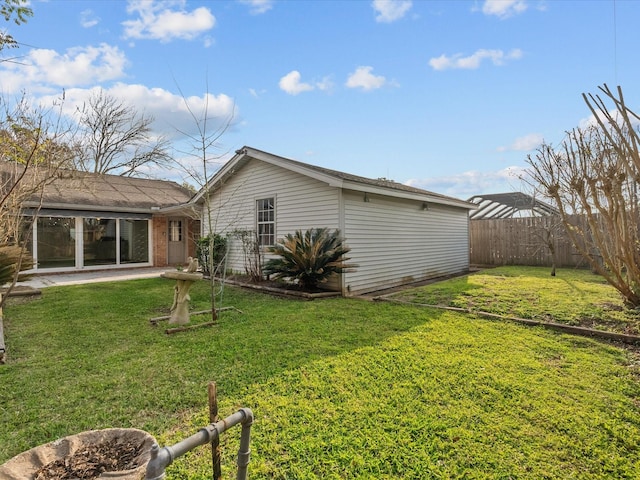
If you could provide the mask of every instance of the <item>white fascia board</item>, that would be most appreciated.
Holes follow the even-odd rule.
[[[429,203],[438,204],[463,208],[470,210],[477,208],[476,206],[465,201],[452,198],[444,198],[437,196],[429,195],[428,193],[422,194],[416,192],[412,192],[385,188],[372,185],[367,185],[359,183],[349,182],[344,181],[343,188],[351,190],[391,197],[398,198],[429,202]]]
[[[200,218],[200,211],[195,204],[189,202],[182,204],[160,208],[156,210],[152,209],[150,213],[159,214],[175,214],[184,215],[188,216],[192,218]]]
[[[195,204],[199,203],[207,190],[211,190],[218,182],[220,178],[224,178],[239,162],[247,156],[246,149],[242,149],[228,161],[209,179],[206,185],[200,188],[200,190],[189,200],[188,204]]]

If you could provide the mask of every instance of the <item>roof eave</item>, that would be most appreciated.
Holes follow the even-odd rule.
[[[279,166],[286,169],[315,179],[327,183],[329,186],[341,188],[344,184],[344,180],[335,176],[329,174],[325,174],[312,168],[308,168],[298,163],[299,162],[293,163],[288,159],[266,152],[248,147],[244,147],[242,150],[247,155],[252,158],[263,161],[270,164]]]
[[[228,161],[209,179],[205,179],[206,183],[188,202],[188,204],[194,205],[202,202],[207,191],[211,191],[217,184],[229,174],[232,173],[237,164],[247,157],[246,151],[247,147],[242,148],[244,149],[237,150],[235,155]]]
[[[391,188],[387,188],[354,182],[345,181],[342,188],[365,193],[377,194],[386,196],[421,201],[425,201],[431,203],[457,207],[472,210],[476,209],[477,205],[461,200],[456,199],[452,197],[443,197],[431,194],[428,192],[422,193],[399,190]]]
[[[323,182],[332,187],[383,195],[398,198],[410,199],[472,210],[478,209],[476,204],[450,197],[440,196],[426,191],[422,193],[390,188],[352,181],[338,177],[329,173],[320,172],[312,168],[308,168],[301,164],[273,154],[245,146],[237,151],[235,155],[224,165],[220,168],[207,184],[190,200],[189,204],[201,203],[206,191],[210,191],[228,175],[233,173],[234,169],[244,161],[251,158],[269,163]]]
[[[189,202],[177,205],[166,207],[162,207],[157,209],[151,208],[152,213],[159,214],[183,214],[192,217],[198,217],[199,209],[195,208],[195,204],[190,201]]]
[[[35,202],[24,202],[22,207],[37,209],[41,208],[46,209],[73,210],[87,211],[106,212],[133,213],[156,213],[162,209],[156,209],[152,206],[148,207],[133,207],[111,206],[84,204],[74,204],[54,202],[47,202],[43,203]]]

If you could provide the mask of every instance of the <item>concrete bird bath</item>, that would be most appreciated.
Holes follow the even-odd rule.
[[[204,274],[195,271],[198,269],[198,260],[189,257],[189,265],[186,271],[168,271],[161,274],[161,277],[176,280],[176,285],[174,288],[174,299],[169,320],[170,324],[184,325],[190,322],[189,311],[189,304],[190,300],[189,291],[193,283],[202,279]]]

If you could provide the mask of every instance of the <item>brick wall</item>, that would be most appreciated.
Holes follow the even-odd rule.
[[[167,266],[167,250],[168,252],[167,243],[167,217],[161,216],[153,216],[152,221],[153,257],[152,261],[154,266],[159,267]]]
[[[168,217],[164,216],[153,216],[152,221],[153,225],[152,229],[153,247],[153,265],[159,267],[169,266],[167,257],[168,253],[168,237],[167,233],[168,229]],[[187,256],[196,257],[196,245],[195,241],[200,235],[200,221],[183,217],[186,232],[184,233],[187,244]]]

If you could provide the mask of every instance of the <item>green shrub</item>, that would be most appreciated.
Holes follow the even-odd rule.
[[[227,251],[227,239],[219,234],[212,234],[198,239],[196,245],[196,255],[204,275],[209,276],[218,272],[223,265]]]
[[[344,243],[339,230],[331,231],[326,228],[314,228],[303,233],[300,229],[293,234],[288,234],[282,239],[278,240],[277,245],[269,248],[269,252],[278,255],[279,258],[269,259],[263,269],[264,274],[269,275],[276,279],[282,278],[298,284],[301,288],[311,290],[316,288],[320,283],[325,282],[333,273],[341,273],[357,265],[344,263],[350,259],[343,256],[351,250]]]

